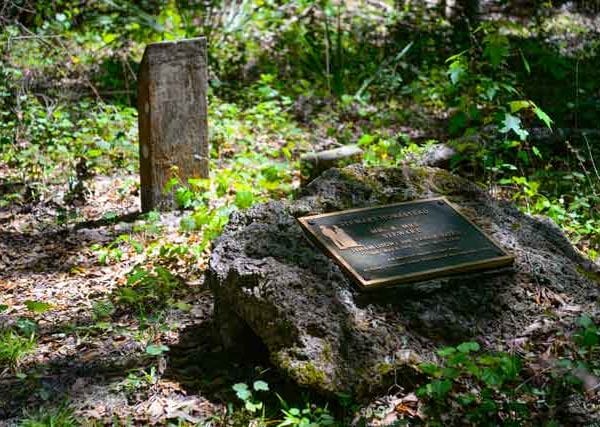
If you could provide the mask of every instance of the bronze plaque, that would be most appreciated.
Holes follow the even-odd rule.
[[[416,281],[468,271],[502,267],[512,263],[514,258],[455,208],[444,198],[432,199],[387,205],[378,207],[350,210],[297,218],[309,237],[327,253],[364,289]]]

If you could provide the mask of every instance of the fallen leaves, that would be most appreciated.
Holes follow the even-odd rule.
[[[416,395],[415,393],[408,393],[403,395],[392,395],[383,397],[377,400],[363,410],[367,425],[374,427],[382,427],[392,425],[403,420],[424,420],[423,408],[423,404]]]
[[[180,419],[192,423],[199,423],[206,415],[206,411],[209,407],[206,402],[196,397],[191,397],[178,395],[164,396],[158,396],[156,395],[145,401],[139,404],[136,408],[136,414],[141,418],[146,418],[150,423],[154,424],[166,419]]]
[[[121,235],[138,233],[133,224],[101,221],[105,212],[115,212],[116,216],[136,210],[139,202],[136,196],[123,197],[117,193],[120,178],[102,178],[95,184],[96,194],[77,212],[90,226],[79,228],[56,223],[56,212],[47,206],[3,216],[0,225],[0,327],[26,328],[29,333],[35,331],[37,347],[23,359],[19,378],[11,370],[0,370],[0,394],[14,397],[0,404],[0,418],[8,413],[19,414],[25,405],[42,406],[41,395],[33,384],[31,392],[23,393],[26,378],[38,378],[40,384],[52,383],[68,389],[66,393],[78,415],[99,420],[117,418],[143,420],[142,424],[157,423],[171,417],[193,422],[219,409],[199,395],[188,397],[184,389],[176,382],[159,379],[152,387],[149,399],[145,392],[127,396],[119,391],[119,385],[131,369],[145,369],[148,363],[155,364],[159,377],[165,373],[166,358],[161,356],[178,337],[179,329],[205,320],[211,312],[212,299],[200,296],[197,301],[182,299],[179,304],[186,310],[176,310],[177,322],[170,320],[168,315],[160,321],[169,326],[162,331],[159,324],[152,326],[142,325],[137,317],[126,313],[115,319],[112,314],[106,319],[95,318],[93,307],[99,301],[109,300],[119,283],[124,284],[126,274],[147,255],[138,253],[134,245],[123,243],[127,252],[122,261],[109,265],[101,265],[90,248],[94,243],[107,244]],[[169,218],[162,238],[192,242],[199,237],[178,234],[178,218]],[[142,229],[140,240],[145,246],[148,237]],[[116,381],[107,381],[107,377],[116,377]],[[179,268],[185,270],[183,263]]]

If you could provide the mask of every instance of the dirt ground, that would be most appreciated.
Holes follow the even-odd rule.
[[[77,220],[57,224],[58,213],[52,200],[60,195],[60,188],[44,202],[32,207],[14,208],[0,212],[0,303],[9,307],[0,316],[0,326],[37,324],[37,347],[15,367],[0,367],[0,417],[9,425],[20,417],[46,407],[55,407],[66,404],[75,409],[76,415],[93,420],[117,419],[153,423],[175,418],[193,423],[222,416],[227,395],[223,395],[237,379],[244,380],[244,371],[253,369],[256,361],[248,360],[242,367],[222,352],[213,336],[211,322],[212,304],[211,295],[201,284],[201,264],[189,269],[180,268],[182,292],[176,306],[163,313],[158,320],[142,321],[133,314],[120,309],[108,319],[94,318],[94,304],[111,298],[116,287],[122,284],[128,271],[145,258],[131,247],[125,247],[120,261],[101,263],[93,245],[107,245],[120,235],[129,235],[148,243],[150,238],[134,231],[139,203],[137,194],[119,194],[120,184],[128,177],[97,177],[93,185],[93,193],[86,204],[79,207]],[[163,241],[180,241],[187,238],[178,233],[178,215],[171,215],[161,219]],[[171,349],[166,355],[152,356],[145,352],[147,345],[160,343]],[[27,301],[50,302],[51,308],[43,313],[36,313],[27,308]]]

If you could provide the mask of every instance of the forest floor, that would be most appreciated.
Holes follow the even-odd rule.
[[[267,356],[261,349],[241,355],[225,352],[221,347],[212,323],[212,296],[202,281],[209,251],[192,257],[187,254],[149,256],[148,247],[166,248],[195,245],[200,237],[196,234],[183,232],[180,223],[187,214],[179,211],[149,217],[139,214],[139,194],[131,182],[136,175],[96,175],[87,182],[87,196],[76,204],[76,217],[69,217],[62,209],[66,185],[47,188],[40,203],[15,205],[0,211],[0,287],[3,310],[0,314],[0,328],[35,334],[35,347],[23,354],[14,365],[5,366],[0,373],[0,416],[7,425],[16,425],[20,419],[41,417],[49,413],[60,418],[62,410],[75,415],[85,425],[126,424],[225,425],[231,421],[234,384],[260,378],[283,387],[289,387],[270,367]],[[168,267],[178,287],[167,304],[149,312],[138,312],[134,303],[123,303],[119,290],[126,286],[136,267],[152,268],[155,263]],[[571,310],[570,317],[580,308],[570,306],[558,295],[539,295],[539,304],[546,305],[559,317],[558,310]],[[531,348],[546,348],[548,335],[532,335]],[[290,395],[300,394],[300,390],[292,389]],[[149,290],[160,296],[159,288]]]
[[[189,393],[189,383],[202,382],[200,386],[210,390],[229,387],[231,379],[230,366],[223,364],[223,371],[207,368],[204,358],[219,360],[219,346],[212,341],[210,323],[212,306],[211,297],[198,278],[180,277],[186,283],[184,295],[176,302],[181,309],[168,310],[157,318],[144,322],[132,315],[123,315],[104,323],[94,310],[94,302],[111,295],[142,256],[133,251],[124,254],[121,262],[107,265],[97,262],[97,255],[90,249],[93,244],[106,244],[131,229],[135,222],[103,221],[105,214],[137,216],[139,206],[138,197],[131,194],[124,196],[116,192],[123,177],[96,177],[94,193],[80,212],[83,222],[74,227],[56,227],[56,214],[51,207],[34,206],[29,212],[5,211],[0,219],[0,288],[3,303],[11,308],[0,314],[0,326],[5,327],[17,325],[22,328],[37,324],[37,347],[15,366],[3,368],[0,374],[0,418],[22,417],[24,408],[43,408],[45,401],[66,402],[84,418],[108,420],[114,417],[123,420],[152,422],[169,419],[180,419],[192,422],[205,420],[222,412],[225,399],[207,398],[204,393]],[[161,226],[164,239],[181,240],[176,222]],[[145,349],[159,342],[170,347],[169,356],[148,354]],[[48,307],[32,311],[26,305],[32,301],[50,302]]]

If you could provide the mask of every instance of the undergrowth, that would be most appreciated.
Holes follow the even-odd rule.
[[[35,337],[33,333],[29,336],[24,336],[12,330],[6,330],[1,332],[0,333],[0,365],[4,365],[13,368],[17,368],[24,357],[31,353],[35,349],[36,345]]]

